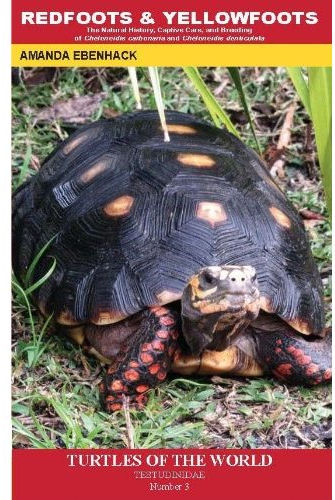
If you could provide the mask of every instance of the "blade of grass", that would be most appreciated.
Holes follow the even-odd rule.
[[[239,94],[241,101],[242,105],[247,116],[256,146],[260,156],[262,155],[260,145],[257,138],[250,111],[244,90],[238,67],[228,67],[228,70]]]
[[[32,155],[32,149],[30,143],[27,147],[27,150],[25,155],[24,160],[22,167],[20,171],[19,177],[17,183],[17,187],[21,185],[27,177],[28,171],[29,166]]]
[[[44,425],[40,423],[37,417],[32,409],[31,410],[30,415],[39,434],[43,440],[44,443],[46,448],[54,448],[55,446],[53,442],[50,438],[48,434],[47,430]]]
[[[219,128],[223,123],[228,130],[236,136],[239,137],[239,133],[238,132],[232,123],[229,117],[225,111],[221,107],[203,80],[197,68],[195,67],[184,67],[183,69],[186,74],[204,101],[209,112],[210,113],[214,123]]]
[[[36,329],[35,322],[30,302],[28,296],[26,292],[18,283],[14,276],[13,281],[13,287],[17,290],[18,294],[22,297],[24,305],[27,311],[29,320],[30,328],[32,336],[32,341],[27,343],[25,347],[22,351],[22,353],[26,353],[27,357],[28,367],[34,367],[37,363],[40,358],[48,345],[47,341],[41,346],[43,338],[48,328],[53,317],[53,313],[48,317],[43,324],[43,325],[39,334],[37,334]]]
[[[332,188],[332,156],[331,141],[332,99],[331,90],[332,80],[331,67],[312,67],[308,69],[310,102],[312,118],[314,127],[319,160],[329,215],[331,218]]]
[[[50,442],[46,442],[37,438],[34,433],[30,431],[27,427],[22,424],[18,419],[14,418],[13,421],[13,429],[16,433],[29,439],[34,448],[38,448],[42,449],[47,448],[55,448],[55,447],[54,443]]]
[[[27,352],[28,368],[35,367],[40,358],[50,342],[50,340],[42,344],[42,340],[48,328],[53,317],[52,313],[46,320],[43,325],[39,334],[34,338],[32,343],[28,343],[21,353]]]
[[[57,236],[58,235],[54,235],[42,248],[37,254],[34,258],[27,271],[26,275],[23,280],[25,287],[28,287],[31,283],[32,276],[36,267],[36,266],[43,255],[47,249],[53,241]]]
[[[310,104],[310,97],[308,85],[303,73],[302,68],[296,67],[287,67],[287,71],[304,106],[310,117],[312,116]]]
[[[56,259],[53,257],[53,262],[50,268],[45,275],[32,285],[24,291],[28,295],[41,286],[51,275],[54,271],[57,263]]]
[[[163,100],[162,98],[159,79],[157,67],[148,67],[150,79],[151,79],[153,89],[157,108],[161,122],[162,127],[164,134],[164,141],[169,142],[170,140],[165,117]]]
[[[35,325],[33,317],[30,303],[25,291],[14,278],[13,281],[13,285],[16,289],[20,296],[23,298],[24,304],[27,310],[29,319],[30,326],[33,338],[34,340],[36,337]]]
[[[138,110],[142,109],[141,100],[140,95],[138,82],[136,68],[134,67],[128,67],[128,70],[132,86],[135,99],[136,103],[136,107]]]

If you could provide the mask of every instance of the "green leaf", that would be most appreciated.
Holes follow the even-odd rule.
[[[253,415],[252,414],[252,409],[250,407],[244,406],[242,406],[238,408],[238,411],[243,414],[247,416]]]
[[[212,389],[208,389],[203,391],[202,391],[196,394],[196,400],[199,401],[204,401],[208,399],[213,396],[214,392],[214,390]]]
[[[302,68],[296,67],[287,67],[287,71],[294,85],[299,97],[303,104],[310,117],[311,117],[310,96],[309,92],[308,83],[305,78],[303,73]]]
[[[331,67],[312,67],[308,69],[308,83],[305,79],[301,68],[286,68],[292,80],[301,100],[310,116],[314,126],[318,155],[328,211],[331,218],[332,193],[331,188],[332,182],[331,159],[332,155],[331,134],[332,106],[331,83]]]
[[[331,143],[332,127],[332,91],[331,86],[332,82],[331,67],[314,67],[308,69],[311,114],[314,127],[319,160],[328,210],[331,217],[332,191],[332,147]]]
[[[81,418],[83,422],[84,426],[88,432],[92,432],[94,429],[96,425],[91,417],[87,415],[83,414],[81,414]]]
[[[243,87],[242,81],[240,75],[238,67],[228,67],[228,70],[233,80],[240,97],[242,105],[247,116],[250,126],[254,139],[257,149],[260,155],[262,154],[259,142],[257,138],[250,111],[246,97]]]
[[[35,346],[31,345],[27,347],[26,351],[27,355],[27,359],[29,367],[33,367],[32,366],[34,363],[36,349]]]
[[[201,96],[203,100],[206,105],[215,125],[219,128],[223,123],[228,130],[236,136],[240,137],[238,132],[231,121],[228,115],[222,108],[208,88],[200,75],[199,70],[195,67],[184,67],[183,69]]]
[[[14,403],[12,406],[12,412],[15,413],[25,416],[28,416],[30,412],[29,406],[18,403]]]

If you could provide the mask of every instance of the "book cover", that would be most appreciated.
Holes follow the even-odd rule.
[[[206,495],[250,500],[331,498],[331,92],[331,2],[271,1],[199,2],[167,0],[118,3],[56,0],[44,4],[12,0],[12,178],[13,194],[12,245],[13,291],[12,324],[13,500],[124,498],[202,498]]]

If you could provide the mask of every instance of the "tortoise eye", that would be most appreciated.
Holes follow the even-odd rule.
[[[203,284],[208,285],[212,285],[216,283],[217,279],[217,278],[207,271],[206,271],[202,274],[202,278]]]

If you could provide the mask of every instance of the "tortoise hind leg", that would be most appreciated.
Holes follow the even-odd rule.
[[[257,347],[257,355],[260,362],[270,373],[280,380],[286,383],[309,386],[315,385],[329,381],[331,378],[331,335],[329,334],[323,339],[312,339],[300,336],[291,328],[287,325],[281,325],[277,331],[257,331],[254,336]]]
[[[130,401],[130,405],[140,408],[144,406],[148,398],[147,391],[156,386],[165,379],[177,347],[178,331],[176,315],[165,307],[152,307],[142,312],[138,317],[137,329],[121,345],[119,351],[109,366],[104,380],[100,385],[101,399],[107,411],[116,411],[122,408],[123,395],[128,396]]]

